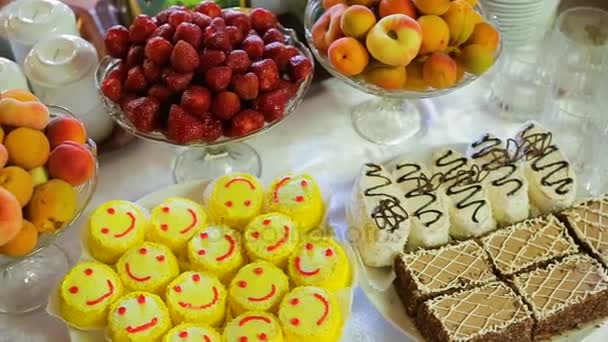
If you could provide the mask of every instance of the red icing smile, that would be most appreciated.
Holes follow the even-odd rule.
[[[279,201],[279,197],[278,193],[281,187],[283,187],[290,179],[291,181],[291,177],[285,177],[279,181],[274,190],[273,195],[273,199],[275,203],[278,203]]]
[[[219,301],[219,295],[218,291],[216,287],[213,287],[213,291],[214,295],[212,301],[206,304],[198,305],[199,306],[191,304],[193,303],[180,302],[178,303],[181,307],[190,309],[195,310],[203,310],[213,306],[214,305]]]
[[[152,320],[142,325],[141,325],[134,327],[129,326],[126,328],[127,332],[132,333],[136,333],[148,330],[154,327],[158,322],[158,318],[154,317]]]
[[[257,189],[256,188],[254,184],[250,181],[246,179],[240,178],[236,178],[231,180],[225,184],[225,188],[229,188],[233,183],[240,182],[244,182],[249,185],[249,187],[253,190]]]
[[[127,212],[126,215],[130,217],[131,221],[131,222],[128,228],[122,232],[114,235],[115,238],[121,238],[127,235],[133,230],[135,226],[136,220],[135,216],[130,212]]]
[[[249,316],[244,318],[239,322],[239,326],[242,326],[246,324],[250,321],[254,321],[257,320],[265,322],[269,324],[271,324],[271,320],[265,317],[261,316]]]
[[[143,282],[147,281],[151,279],[151,276],[140,277],[136,276],[132,273],[128,262],[125,265],[125,270],[129,276],[129,277],[138,282]]]
[[[320,268],[318,268],[313,271],[306,271],[302,269],[301,264],[301,259],[300,257],[296,257],[295,260],[295,266],[298,272],[303,275],[306,276],[312,276],[317,274],[320,272]]]
[[[206,335],[203,336],[205,342],[211,342],[211,339]]]
[[[87,301],[86,304],[90,306],[96,305],[100,303],[106,299],[112,296],[114,292],[114,287],[113,283],[109,280],[106,280],[108,288],[108,291],[104,294],[96,299]]]
[[[196,214],[192,209],[188,208],[188,212],[191,214],[192,218],[192,223],[187,227],[180,231],[178,232],[181,234],[185,234],[191,230],[195,227],[198,221]]]
[[[225,254],[220,256],[216,258],[216,261],[220,262],[226,259],[232,255],[234,251],[236,246],[236,242],[234,240],[231,235],[226,234],[225,237],[225,238],[229,243],[230,245],[228,250]]]
[[[267,247],[267,250],[270,252],[274,251],[276,249],[287,242],[289,238],[289,228],[288,226],[284,226],[284,233],[282,238],[274,244],[270,246]]]
[[[264,296],[262,297],[248,297],[248,300],[254,302],[260,302],[265,301],[271,298],[275,295],[276,292],[276,288],[274,284],[272,284],[272,287],[270,292]]]
[[[326,298],[321,295],[315,292],[314,297],[317,299],[323,304],[324,308],[324,312],[323,314],[316,323],[317,325],[321,325],[326,319],[329,314],[329,303]]]

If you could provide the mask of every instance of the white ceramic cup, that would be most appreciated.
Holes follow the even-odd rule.
[[[6,58],[0,57],[0,91],[4,91],[12,89],[21,89],[29,91],[29,87],[26,78],[21,69],[15,62]]]

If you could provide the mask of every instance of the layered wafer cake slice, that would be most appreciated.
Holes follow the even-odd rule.
[[[475,341],[525,342],[531,341],[534,321],[529,310],[521,298],[505,283],[497,281],[486,285],[438,297],[426,302],[419,308],[416,319],[416,323],[426,340],[430,342]]]
[[[600,318],[608,316],[608,275],[603,267],[594,259],[584,254],[575,254],[553,264],[514,277],[512,283],[517,292],[521,294],[531,309],[536,322],[533,333],[535,340],[543,340]]]
[[[393,176],[403,193],[403,203],[406,209],[412,215],[412,221],[410,233],[406,246],[406,250],[414,250],[420,248],[427,248],[439,246],[446,244],[449,240],[449,229],[450,225],[449,214],[445,197],[442,189],[438,189],[433,191],[424,191],[421,187],[424,181],[424,177],[430,177],[426,169],[420,164],[404,159],[397,163],[393,172]]]
[[[497,280],[487,256],[480,246],[473,239],[458,244],[444,246],[438,249],[424,250],[402,254],[395,259],[395,271],[397,276],[394,282],[395,288],[409,314],[413,315],[420,303],[433,297],[485,284]]]
[[[493,214],[499,226],[506,226],[527,219],[529,215],[528,181],[525,177],[523,165],[519,163],[504,163],[500,161],[500,156],[506,154],[506,144],[499,138],[491,134],[486,133],[470,145],[467,151],[468,157],[483,170],[488,170],[488,176],[484,179],[484,183],[488,190]]]
[[[503,229],[498,230],[486,236],[480,238],[483,248],[488,254],[495,268],[500,275],[505,277],[546,264],[557,258],[578,252],[578,248],[568,233],[567,228],[553,214],[548,216],[527,220]]]
[[[565,211],[561,214],[564,218],[581,245],[591,254],[602,260],[604,266],[608,267],[608,194],[599,199],[591,200],[581,203],[574,207]]]
[[[489,197],[485,185],[481,182],[469,181],[468,177],[473,179],[476,175],[470,175],[470,162],[461,154],[451,149],[445,149],[433,153],[433,172],[444,174],[442,187],[445,191],[448,201],[448,208],[451,220],[450,235],[457,239],[465,239],[482,235],[496,229],[496,222],[493,215]]]

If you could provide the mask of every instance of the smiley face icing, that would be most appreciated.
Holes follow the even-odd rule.
[[[278,213],[272,213],[259,216],[252,220],[247,227],[244,234],[245,240],[245,248],[251,260],[264,260],[272,263],[281,268],[285,267],[289,255],[294,251],[299,240],[299,233],[294,223],[288,216]]]
[[[237,315],[247,311],[261,311],[276,312],[280,301],[289,288],[288,278],[281,270],[269,262],[263,261],[257,261],[249,264],[239,270],[231,282],[229,288],[229,303],[232,313]]]
[[[281,303],[278,316],[284,332],[286,341],[300,341],[333,342],[338,340],[342,328],[343,322],[342,315],[337,300],[334,295],[330,292],[318,287],[308,286],[294,288],[289,294],[284,297]]]
[[[217,223],[222,223],[240,230],[244,228],[250,220],[262,213],[264,190],[260,181],[255,177],[249,174],[243,173],[234,173],[219,178],[213,182],[206,188],[204,196],[205,200],[210,216],[214,218]]]
[[[130,248],[143,242],[146,228],[148,224],[147,214],[144,209],[132,202],[120,200],[116,200],[107,202],[96,208],[89,218],[87,240],[88,250],[94,258],[107,264],[114,264],[123,253]]]
[[[145,292],[136,291],[125,295],[113,304],[108,313],[108,326],[112,342],[157,341],[173,326],[166,306],[159,296]]]
[[[165,296],[171,317],[174,323],[188,322],[191,323],[199,323],[211,326],[217,326],[223,322],[225,314],[226,300],[227,294],[225,288],[216,277],[200,272],[195,272],[189,271],[183,273],[168,285]]]
[[[59,293],[59,307],[61,315],[66,321],[78,328],[99,328],[105,326],[108,310],[111,304],[123,294],[123,287],[118,276],[109,266],[96,262],[82,262],[71,269],[61,283]]]
[[[173,197],[166,200],[152,210],[150,222],[149,239],[167,246],[176,254],[178,254],[185,249],[187,242],[201,229],[205,226],[207,218],[202,206],[191,200],[184,198]]]
[[[324,214],[325,207],[320,188],[314,178],[309,175],[292,175],[288,174],[274,180],[265,199],[268,211],[273,211],[282,213],[291,217],[301,232],[306,232],[316,227],[320,224]]]
[[[198,324],[187,323],[183,323],[176,326],[170,330],[163,338],[162,342],[222,342],[221,337],[217,331],[213,328]]]
[[[238,316],[228,323],[224,331],[224,340],[227,342],[282,342],[283,340],[282,330],[274,315],[265,312],[255,311],[249,311]]]
[[[351,272],[349,262],[345,252],[341,245],[330,238],[321,238],[319,239],[308,239],[300,243],[296,248],[295,252],[290,256],[288,266],[288,273],[292,281],[297,285],[312,285],[324,288],[328,290],[338,290],[348,286],[351,279]]]
[[[216,276],[223,282],[227,283],[244,264],[244,259],[241,244],[240,234],[224,225],[212,225],[207,227],[194,236],[188,243],[188,257],[192,269],[207,272]]]
[[[145,242],[127,251],[118,261],[116,265],[116,269],[119,276],[126,289],[130,291],[145,291],[160,295],[162,294],[167,284],[179,275],[179,269],[177,259],[168,247],[155,243],[149,242]]]

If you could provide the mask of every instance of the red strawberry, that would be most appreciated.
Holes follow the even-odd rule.
[[[278,29],[274,28],[270,28],[264,35],[263,37],[263,41],[267,44],[269,44],[273,42],[278,42],[282,43],[286,40],[285,39],[284,35]]]
[[[293,82],[299,83],[303,81],[313,73],[313,66],[312,61],[308,58],[302,55],[297,55],[290,58],[288,65],[288,69],[290,77]]]
[[[195,7],[195,11],[199,12],[208,16],[212,18],[215,18],[221,16],[222,12],[221,7],[216,3],[212,1],[206,1],[202,3],[201,3]]]
[[[150,132],[157,128],[158,121],[158,117],[160,105],[156,99],[149,97],[140,97],[129,102],[126,108],[126,114],[137,130],[144,132]]]
[[[187,73],[179,73],[175,71],[170,69],[166,69],[161,76],[162,78],[169,88],[175,92],[180,92],[184,90],[188,87],[194,76],[193,72]]]
[[[293,97],[298,93],[299,87],[297,84],[293,83],[290,81],[282,79],[279,80],[279,86],[278,84],[277,90],[279,90],[289,99]]]
[[[205,48],[200,55],[200,63],[199,70],[205,71],[213,67],[221,65],[226,59],[226,53],[220,50],[216,50]]]
[[[260,88],[260,91],[269,91],[274,89],[277,87],[279,80],[279,72],[276,64],[273,60],[269,59],[264,59],[264,60],[256,62],[250,65],[250,70],[258,76]]]
[[[210,37],[211,35],[220,31],[223,31],[226,27],[224,20],[221,18],[214,18],[209,24],[203,31],[203,41],[204,41]]]
[[[183,73],[187,73],[192,72],[198,68],[200,63],[199,55],[192,45],[182,40],[178,41],[173,50],[170,58],[172,67],[177,71]]]
[[[169,16],[174,12],[179,10],[190,11],[184,6],[180,6],[174,5],[158,13],[156,17],[157,23],[160,25],[166,24],[168,21]]]
[[[255,131],[263,127],[265,119],[264,120],[264,115],[257,111],[250,109],[246,109],[236,114],[231,120],[229,128],[227,133],[232,137],[240,137]]]
[[[149,39],[156,37],[161,37],[167,40],[167,41],[171,41],[174,35],[175,31],[173,27],[168,24],[164,24],[160,26],[150,35]]]
[[[149,37],[157,28],[157,26],[154,20],[148,16],[144,14],[139,14],[134,20],[129,30],[130,32],[130,39],[132,43],[139,44],[144,44]]]
[[[282,53],[275,62],[280,71],[284,71],[288,68],[289,60],[293,57],[299,55],[300,53],[295,47],[291,46],[286,46]]]
[[[210,34],[204,39],[204,45],[209,48],[214,49],[225,51],[229,51],[231,48],[231,38],[225,30],[226,29],[221,30]]]
[[[264,49],[264,44],[263,39],[256,35],[248,35],[244,40],[242,44],[242,49],[248,53],[250,60],[254,61],[258,60],[263,57]]]
[[[252,28],[256,30],[260,34],[264,34],[268,29],[277,27],[278,20],[274,14],[268,10],[261,8],[254,8],[250,13],[250,17]]]
[[[161,72],[162,71],[160,67],[149,59],[145,59],[142,66],[143,71],[144,75],[149,82],[155,82],[159,80],[160,80]]]
[[[241,45],[243,40],[243,35],[242,33],[237,27],[233,26],[228,26],[224,29],[229,38],[232,47],[237,47]]]
[[[249,72],[243,75],[235,75],[232,80],[232,88],[234,92],[238,94],[242,100],[252,100],[257,98],[259,90],[259,82],[258,78],[255,73]]]
[[[120,101],[122,94],[122,84],[119,78],[113,78],[107,77],[109,78],[105,78],[101,84],[101,89],[104,95],[110,99],[111,101],[116,102]]]
[[[109,55],[115,58],[123,58],[127,55],[130,45],[130,37],[129,30],[123,26],[117,25],[112,27],[108,30],[104,39],[105,46],[107,51]]]
[[[207,88],[199,86],[191,86],[182,94],[180,106],[191,114],[197,115],[197,116],[209,111],[211,104],[211,94]]]
[[[127,77],[124,85],[126,89],[132,91],[137,92],[141,92],[146,90],[148,83],[146,79],[141,66],[137,66],[132,68],[128,71]]]
[[[144,58],[144,49],[142,46],[138,46],[134,45],[129,50],[127,56],[126,63],[129,68],[131,68],[135,66],[142,65]]]
[[[110,71],[106,77],[107,78],[115,78],[123,82],[126,80],[128,69],[126,65],[126,62],[122,61],[124,62],[119,63],[118,67],[117,67]]]
[[[176,28],[175,33],[173,40],[174,44],[181,40],[183,40],[190,44],[190,45],[196,49],[200,46],[202,40],[202,36],[203,32],[198,26],[192,23],[183,22]]]
[[[186,22],[191,22],[193,18],[193,17],[192,13],[188,10],[176,10],[170,14],[168,18],[168,22],[173,28],[177,28],[181,23]]]
[[[241,110],[241,104],[239,96],[236,93],[228,91],[224,91],[217,94],[213,100],[211,107],[211,113],[216,117],[225,120],[229,119]]]
[[[222,135],[222,126],[220,121],[215,119],[208,115],[201,119],[198,118],[188,113],[179,106],[177,105],[172,105],[170,110],[168,120],[168,130],[167,134],[168,138],[180,144],[184,144],[201,140],[209,142],[216,140]]]
[[[228,26],[234,26],[239,29],[243,36],[246,36],[251,29],[251,22],[248,15],[242,12],[231,10],[227,10],[223,12],[222,16]]]
[[[242,50],[234,50],[228,54],[226,61],[226,66],[232,69],[234,73],[245,72],[248,68],[250,66],[251,62],[246,52]]]
[[[199,12],[193,12],[193,16],[192,23],[196,25],[202,30],[206,29],[210,24],[212,20],[212,18],[206,15]]]
[[[123,93],[123,94],[119,102],[119,104],[122,110],[126,112],[128,108],[129,103],[135,99],[138,98],[135,94],[131,93]]]
[[[232,70],[227,67],[219,66],[221,67],[214,67],[208,70],[205,74],[205,81],[208,87],[212,90],[217,92],[222,91],[226,89],[230,83],[232,76]]]
[[[167,86],[160,84],[154,84],[148,91],[148,96],[155,99],[160,103],[163,104],[168,102],[172,94],[172,92]]]
[[[158,65],[162,65],[166,64],[169,60],[173,49],[173,45],[168,41],[164,38],[160,37],[154,37],[149,40],[146,44],[145,51],[145,56],[152,61]]]
[[[264,93],[259,96],[254,102],[253,108],[263,113],[264,117],[267,122],[272,122],[282,117],[284,114],[285,107],[288,100],[284,93],[280,90],[275,90],[275,91]]]
[[[264,53],[263,57],[268,59],[272,59],[276,64],[280,71],[279,61],[280,63],[281,57],[285,52],[286,48],[286,46],[282,43],[276,42],[272,42],[264,47]],[[288,58],[285,62],[285,65],[288,61]]]

